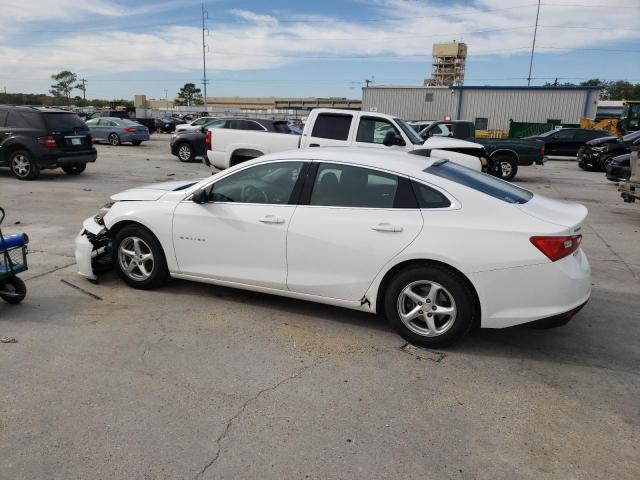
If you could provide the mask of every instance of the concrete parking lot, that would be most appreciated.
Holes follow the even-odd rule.
[[[131,290],[111,271],[95,286],[75,274],[73,242],[82,222],[114,193],[144,183],[211,175],[211,170],[200,163],[183,164],[169,154],[168,135],[157,134],[140,147],[98,145],[99,160],[78,177],[47,170],[34,182],[19,182],[6,170],[0,171],[0,203],[7,211],[5,234],[25,230],[31,238],[30,270],[23,275],[29,291],[26,300],[16,307],[0,302],[0,336],[14,337],[18,343],[0,343],[0,479],[147,479],[212,478],[363,479],[379,478],[482,479],[639,479],[640,471],[640,204],[624,204],[615,188],[601,173],[583,172],[571,161],[520,168],[517,184],[555,198],[583,202],[589,209],[583,245],[593,269],[592,301],[565,327],[553,330],[515,329],[477,332],[449,350],[438,352],[409,348],[378,316],[300,301],[175,280],[157,292]]]

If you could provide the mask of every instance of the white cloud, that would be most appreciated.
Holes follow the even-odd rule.
[[[279,21],[277,16],[236,9],[224,13],[235,21],[212,29],[207,41],[212,48],[206,59],[211,70],[240,70],[269,69],[311,58],[349,59],[353,57],[411,59],[424,59],[426,71],[433,43],[455,40],[468,42],[471,58],[487,55],[507,56],[529,50],[535,16],[535,0],[521,0],[517,6],[511,0],[479,0],[468,6],[455,5],[447,8],[442,2],[395,0],[368,0],[363,3],[363,20],[355,17],[351,20],[314,16],[292,21]],[[169,2],[132,10],[124,5],[100,0],[32,0],[24,4],[10,3],[2,8],[0,31],[5,30],[5,46],[0,48],[0,71],[31,77],[46,76],[63,68],[81,72],[85,75],[152,70],[192,72],[201,68],[201,29],[194,27],[158,27],[146,34],[109,29],[98,32],[83,32],[83,23],[88,19],[108,19],[170,7]],[[617,48],[640,37],[635,21],[638,9],[610,9],[569,6],[552,6],[544,4],[541,11],[537,45],[539,51],[558,53],[586,47],[602,48],[613,45]],[[64,22],[78,29],[60,37],[52,38],[43,45],[32,46],[12,41],[11,34],[44,20]],[[581,5],[602,6],[602,0],[580,0]],[[200,13],[194,4],[194,15]],[[584,26],[604,29],[590,30]]]

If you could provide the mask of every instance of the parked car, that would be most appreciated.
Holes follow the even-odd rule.
[[[95,280],[92,264],[109,247],[117,273],[133,288],[156,289],[172,277],[270,293],[376,313],[383,313],[406,340],[430,347],[442,347],[462,338],[474,325],[497,329],[536,321],[550,327],[564,324],[589,300],[591,285],[589,264],[581,248],[581,226],[588,212],[584,206],[551,199],[449,161],[410,155],[405,152],[356,147],[304,149],[261,157],[198,181],[176,181],[131,189],[113,196],[97,215],[86,219],[76,241],[76,258],[80,274]]]
[[[90,130],[94,140],[97,142],[107,142],[114,146],[118,146],[124,143],[131,143],[136,146],[141,144],[144,141],[148,141],[150,137],[147,127],[133,121],[125,119],[105,117],[88,120],[86,123]]]
[[[417,133],[419,133],[433,123],[435,122],[433,121],[413,121],[408,123]]]
[[[588,170],[605,171],[608,160],[619,155],[630,152],[631,146],[640,146],[640,131],[629,133],[623,137],[607,136],[592,140],[586,143],[578,152],[578,166],[583,169]]]
[[[173,155],[177,156],[180,161],[186,162],[194,160],[197,157],[206,157],[207,153],[206,141],[206,137],[205,133],[207,128],[245,130],[257,130],[258,126],[263,129],[262,131],[300,135],[302,132],[285,121],[254,119],[222,118],[211,119],[199,129],[184,131],[176,131],[172,137],[170,144],[171,152]]]
[[[607,131],[576,128],[563,128],[549,131],[542,134],[526,137],[526,139],[534,139],[543,141],[545,145],[544,152],[547,157],[561,157],[573,159],[577,157],[578,150],[588,141],[610,135]]]
[[[9,168],[19,180],[32,180],[38,177],[41,170],[59,168],[71,175],[78,175],[86,169],[86,164],[96,160],[97,152],[92,143],[92,138],[89,128],[76,114],[56,108],[21,106],[8,106],[0,105],[0,166]]]
[[[189,130],[198,130],[206,124],[213,120],[220,118],[221,117],[201,117],[187,123],[176,125],[175,132],[179,132]]]
[[[457,139],[437,137],[430,138],[426,141],[422,140],[412,127],[402,120],[385,114],[338,109],[320,109],[311,110],[301,136],[288,134],[268,133],[267,129],[252,131],[239,131],[233,128],[218,129],[209,127],[207,137],[208,161],[220,170],[264,154],[300,148],[336,146],[365,146],[375,149],[393,149],[413,152],[422,155],[448,159],[480,171],[486,164],[486,152],[482,145]],[[287,124],[283,122],[274,122],[284,128]],[[265,121],[260,120],[263,126]]]
[[[151,135],[153,133],[157,130],[154,118],[137,118],[135,115],[135,109],[130,108],[125,110],[102,110],[91,114],[88,118],[89,120],[99,118],[119,118],[134,121],[146,127]]]
[[[631,174],[630,161],[631,153],[627,153],[612,158],[607,161],[605,169],[607,179],[614,182],[617,182],[630,179]]]
[[[180,118],[175,116],[166,116],[159,118],[155,119],[155,126],[157,130],[166,133],[172,133],[176,128],[179,125],[185,124],[186,122]]]
[[[480,138],[476,137],[476,131],[474,123],[469,121],[439,121],[432,122],[418,133],[425,140],[432,136],[451,137],[478,143],[485,147],[488,161],[488,171],[495,176],[510,181],[514,179],[520,166],[528,166],[534,164],[543,165],[544,151],[544,142],[537,140],[513,139],[502,139]]]

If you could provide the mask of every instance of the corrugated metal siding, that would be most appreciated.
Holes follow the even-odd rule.
[[[455,111],[454,92],[448,88],[418,87],[372,87],[363,89],[362,111],[375,111],[396,116],[409,121],[420,120],[441,120],[447,115],[453,116]],[[432,100],[428,101],[429,95],[433,96]]]
[[[488,118],[488,129],[509,130],[509,121],[544,123],[549,119],[559,119],[563,123],[579,123],[580,118],[584,115],[585,102],[588,102],[587,109],[587,117],[594,118],[596,109],[597,93],[584,90],[511,90],[501,89],[493,90],[489,89],[475,90],[471,88],[456,91],[456,97],[462,93],[461,107],[457,119],[474,121],[477,117]]]

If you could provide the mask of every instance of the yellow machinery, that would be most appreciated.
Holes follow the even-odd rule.
[[[623,104],[623,110],[620,119],[610,118],[600,120],[596,122],[586,118],[581,118],[580,123],[580,128],[593,129],[602,129],[607,131],[612,135],[616,136],[623,135],[629,132],[640,130],[640,101],[625,101]]]
[[[586,129],[590,129],[605,130],[613,136],[617,136],[621,134],[618,127],[619,120],[615,118],[608,118],[597,121],[593,121],[587,118],[580,118],[580,128]]]

